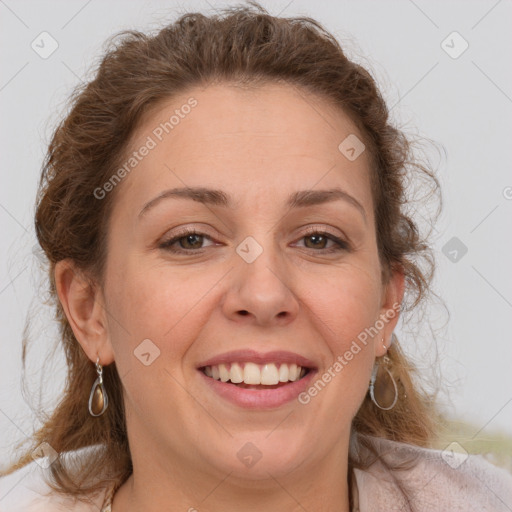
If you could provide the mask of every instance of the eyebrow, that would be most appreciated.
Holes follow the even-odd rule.
[[[221,190],[202,187],[183,187],[166,190],[145,204],[139,214],[139,219],[143,217],[149,210],[165,199],[172,198],[183,198],[188,199],[205,204],[227,208],[233,208],[233,202],[226,193]],[[305,190],[292,193],[289,197],[286,206],[290,209],[312,206],[340,200],[347,202],[358,209],[362,215],[366,224],[367,219],[365,210],[361,203],[351,195],[340,188],[333,188],[324,190]]]

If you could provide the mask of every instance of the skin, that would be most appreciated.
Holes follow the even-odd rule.
[[[350,162],[337,147],[350,133],[364,139],[347,115],[324,101],[290,86],[275,83],[248,90],[223,83],[190,90],[153,110],[132,137],[132,150],[140,147],[154,129],[192,96],[199,103],[135,168],[118,187],[113,212],[109,222],[108,252],[104,286],[87,287],[69,260],[58,262],[55,273],[59,297],[76,337],[91,361],[107,365],[115,361],[123,384],[128,433],[135,472],[114,495],[113,512],[163,509],[208,511],[267,510],[293,511],[348,510],[347,457],[351,421],[364,399],[375,358],[384,355],[399,315],[391,319],[320,393],[305,406],[294,400],[276,409],[248,411],[223,400],[205,385],[195,366],[221,352],[249,348],[261,351],[282,350],[294,351],[314,361],[321,376],[361,333],[403,299],[403,274],[395,273],[383,284],[377,249],[367,152]],[[222,189],[235,202],[234,209],[202,204],[185,198],[162,200],[138,219],[142,206],[166,189],[186,186]],[[366,217],[347,201],[340,200],[291,210],[284,205],[289,195],[298,190],[317,190],[340,187],[362,204]],[[173,246],[190,252],[179,256],[157,246],[176,234],[180,227],[192,227],[208,236],[198,240],[176,242]],[[335,241],[316,242],[305,230],[309,225],[345,239],[351,249],[328,253]],[[146,367],[133,353],[143,339],[149,339],[160,349],[160,356]],[[264,249],[254,262],[248,263],[234,250],[249,235]],[[236,454],[247,442],[253,443],[263,455],[253,467],[245,467]]]

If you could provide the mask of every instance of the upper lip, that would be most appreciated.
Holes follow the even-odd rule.
[[[310,360],[298,354],[287,351],[272,351],[263,353],[249,349],[226,352],[215,356],[199,364],[198,368],[236,362],[252,362],[257,364],[278,363],[295,364],[302,367],[310,369],[316,369],[315,364]]]

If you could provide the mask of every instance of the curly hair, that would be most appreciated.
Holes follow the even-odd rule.
[[[283,18],[272,16],[254,1],[248,5],[225,8],[222,13],[209,16],[188,12],[152,36],[129,29],[112,37],[92,80],[78,87],[69,100],[70,109],[53,134],[43,166],[36,203],[35,226],[38,241],[48,260],[49,289],[67,362],[67,385],[61,401],[31,439],[32,447],[11,466],[9,473],[32,461],[31,451],[44,441],[60,453],[100,444],[105,450],[90,453],[79,470],[73,470],[60,458],[50,466],[54,490],[80,498],[102,487],[108,479],[123,483],[132,471],[123,405],[122,384],[114,363],[104,368],[104,382],[111,398],[109,408],[101,418],[90,417],[86,404],[95,375],[94,368],[76,339],[56,294],[54,271],[57,262],[69,258],[86,277],[101,284],[104,278],[108,221],[117,193],[116,189],[99,202],[93,192],[107,181],[125,158],[130,139],[147,114],[153,111],[164,101],[195,86],[222,82],[253,86],[278,82],[287,84],[306,96],[313,95],[324,99],[347,114],[360,130],[370,158],[371,183],[378,249],[384,283],[396,268],[405,274],[406,292],[402,312],[411,311],[423,301],[430,290],[434,269],[433,254],[408,210],[407,188],[413,174],[437,192],[439,185],[434,172],[415,158],[411,141],[390,122],[388,108],[371,74],[361,66],[348,59],[337,40],[316,21],[308,17]],[[430,445],[435,429],[433,400],[415,379],[415,368],[402,351],[397,340],[389,349],[392,373],[398,385],[400,400],[391,411],[382,411],[366,396],[351,427],[363,439],[368,435],[423,446]],[[107,468],[107,477],[92,481],[93,471],[99,467]],[[348,468],[363,467],[370,463],[351,457]]]

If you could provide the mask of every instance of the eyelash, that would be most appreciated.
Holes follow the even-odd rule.
[[[311,249],[315,252],[333,253],[343,251],[350,252],[350,245],[344,240],[328,232],[313,228],[309,228],[307,232],[301,239],[316,235],[322,236],[334,242],[337,246],[326,249],[319,249],[321,250]],[[159,246],[159,248],[177,254],[189,254],[200,251],[202,249],[178,249],[172,248],[173,245],[189,235],[197,235],[211,239],[209,236],[193,229],[186,229],[170,239],[163,241]]]

